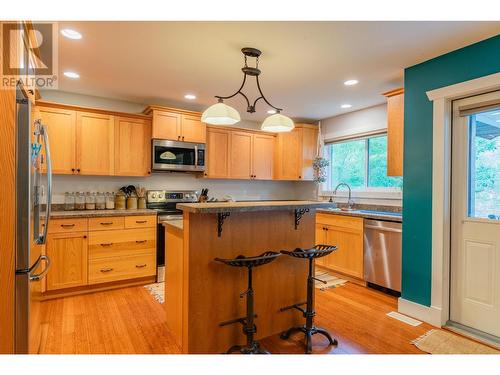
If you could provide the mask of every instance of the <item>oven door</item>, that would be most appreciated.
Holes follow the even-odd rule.
[[[195,143],[171,141],[154,139],[152,147],[152,169],[155,171],[205,171],[204,160],[205,145]]]

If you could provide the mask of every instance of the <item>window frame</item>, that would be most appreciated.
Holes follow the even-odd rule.
[[[402,199],[402,188],[396,187],[372,187],[368,186],[369,182],[369,140],[376,137],[387,136],[387,130],[385,130],[379,132],[356,136],[343,137],[339,139],[330,140],[324,143],[323,152],[323,157],[330,160],[326,155],[326,146],[334,144],[363,140],[365,141],[365,177],[366,175],[364,186],[351,188],[354,195],[360,198],[377,198],[398,200]],[[335,187],[331,185],[331,170],[328,169],[326,182],[321,184],[320,189],[320,195],[331,196]],[[347,192],[341,191],[339,190],[337,194],[340,197],[347,196]]]

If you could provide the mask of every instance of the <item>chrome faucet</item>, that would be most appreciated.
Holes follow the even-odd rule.
[[[348,210],[352,210],[352,205],[353,207],[354,202],[351,197],[351,189],[349,185],[347,183],[341,182],[335,188],[333,192],[333,195],[336,195],[339,188],[339,187],[344,186],[348,188],[348,200],[347,202],[348,206]]]

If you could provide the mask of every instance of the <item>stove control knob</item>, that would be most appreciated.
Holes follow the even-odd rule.
[[[152,193],[151,196],[153,199],[156,198],[156,193]]]
[[[159,199],[162,199],[163,198],[163,194],[160,193],[158,196]]]

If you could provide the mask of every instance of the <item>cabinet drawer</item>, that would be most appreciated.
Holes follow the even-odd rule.
[[[152,227],[156,227],[157,222],[156,217],[155,215],[151,215],[147,216],[126,216],[125,219],[125,228],[137,228]]]
[[[88,219],[84,218],[76,218],[74,219],[50,219],[49,224],[48,233],[63,233],[78,232],[82,232],[87,231],[87,227]]]
[[[355,231],[363,231],[363,218],[331,214],[324,214],[318,213],[316,216],[316,224],[323,224],[332,226],[336,226],[348,229],[351,229]]]
[[[97,218],[89,218],[89,230],[92,231],[102,230],[117,229],[124,229],[124,217],[99,217]]]
[[[142,254],[155,254],[156,248],[156,228],[148,228],[144,229],[133,229],[101,231],[89,232],[89,259],[95,259],[119,256],[128,256]]]
[[[89,284],[94,284],[104,282],[108,282],[121,280],[148,276],[152,276],[156,274],[156,257],[154,253],[153,255],[143,255],[107,258],[90,260],[89,263]]]

